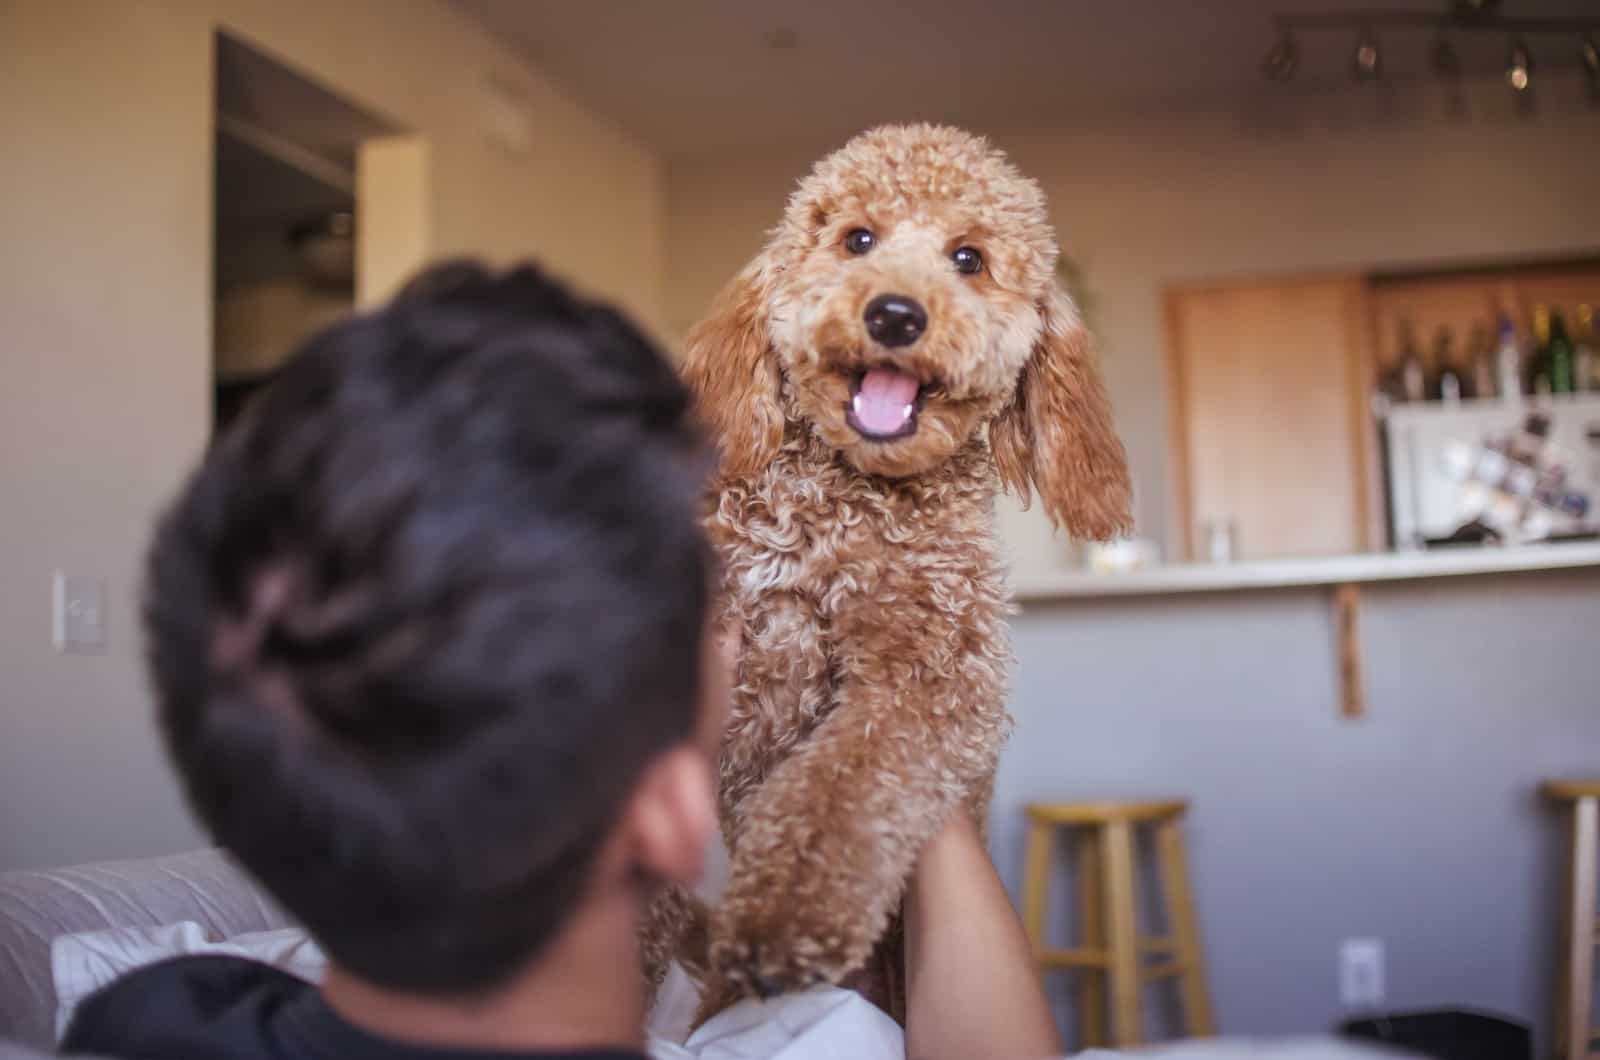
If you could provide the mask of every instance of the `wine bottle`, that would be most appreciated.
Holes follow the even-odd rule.
[[[1394,405],[1405,401],[1403,374],[1401,367],[1397,364],[1381,373],[1373,400],[1374,413],[1380,417],[1386,414]]]
[[[1519,402],[1524,391],[1523,386],[1522,351],[1517,339],[1515,327],[1509,316],[1503,313],[1498,318],[1498,344],[1495,356],[1498,395],[1502,401],[1514,403]]]
[[[1550,313],[1547,306],[1540,304],[1535,306],[1533,321],[1533,346],[1529,367],[1530,375],[1528,391],[1536,395],[1544,395],[1552,392],[1550,361]]]
[[[1497,392],[1494,354],[1488,328],[1480,322],[1473,325],[1469,342],[1469,370],[1467,396],[1477,399],[1489,399],[1495,397]]]
[[[1436,374],[1432,394],[1437,400],[1449,404],[1458,404],[1464,394],[1463,376],[1455,361],[1452,332],[1447,327],[1441,326],[1436,334],[1433,353],[1433,361]]]
[[[1548,347],[1548,361],[1551,393],[1570,394],[1575,391],[1574,357],[1574,346],[1568,335],[1563,315],[1558,308],[1551,313]]]
[[[1581,304],[1577,311],[1577,329],[1574,341],[1574,381],[1575,391],[1584,392],[1600,389],[1600,379],[1596,376],[1600,369],[1600,353],[1597,349],[1593,323],[1593,308],[1587,304]]]
[[[1408,402],[1422,402],[1428,397],[1428,391],[1426,370],[1415,340],[1410,320],[1402,319],[1400,326],[1399,353],[1398,363],[1403,399]]]

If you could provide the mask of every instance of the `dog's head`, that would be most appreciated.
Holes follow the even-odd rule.
[[[1001,477],[1025,499],[1036,489],[1054,521],[1080,537],[1110,537],[1128,522],[1129,486],[1123,449],[1113,430],[1109,406],[1078,312],[1055,280],[1057,249],[1040,189],[982,139],[948,127],[890,127],[868,131],[820,162],[798,188],[764,251],[722,292],[710,316],[689,335],[686,370],[705,417],[717,434],[727,474],[753,474],[774,458],[787,420],[798,421],[863,473],[899,478],[928,473],[986,430]]]

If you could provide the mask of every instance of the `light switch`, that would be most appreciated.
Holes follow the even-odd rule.
[[[107,645],[104,582],[100,579],[56,571],[53,585],[53,642],[58,651],[80,654],[104,654]]]

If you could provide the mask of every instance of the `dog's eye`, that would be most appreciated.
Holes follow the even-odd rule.
[[[849,252],[856,255],[863,255],[870,251],[876,244],[876,237],[869,229],[859,228],[851,231],[845,236],[844,245]]]
[[[963,274],[971,275],[980,272],[983,267],[983,260],[981,254],[974,248],[964,245],[953,252],[952,259],[958,271]]]

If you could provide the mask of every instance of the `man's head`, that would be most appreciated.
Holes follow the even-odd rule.
[[[384,310],[350,319],[313,339],[209,455],[159,529],[150,564],[145,614],[161,725],[192,805],[211,831],[351,973],[385,988],[444,994],[489,990],[535,958],[581,902],[608,850],[643,877],[692,877],[712,825],[701,719],[710,563],[695,517],[706,458],[688,420],[689,398],[669,364],[616,313],[576,300],[528,267],[497,275],[468,264],[426,272]]]

